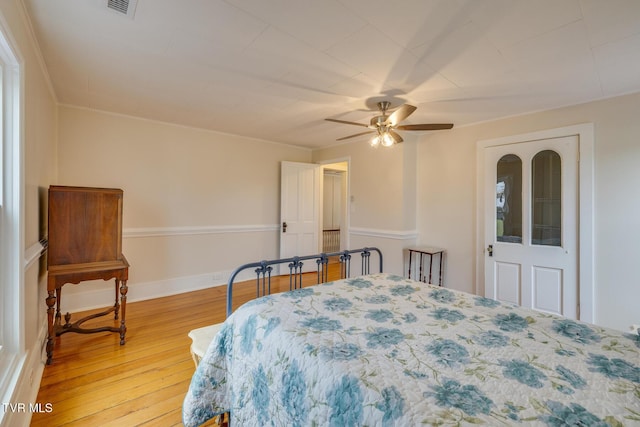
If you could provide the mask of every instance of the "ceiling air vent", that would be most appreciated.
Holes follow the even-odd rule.
[[[108,8],[133,18],[136,8],[137,0],[108,0],[107,3]]]

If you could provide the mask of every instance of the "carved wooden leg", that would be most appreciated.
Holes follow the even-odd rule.
[[[126,307],[126,296],[128,291],[127,282],[126,280],[122,280],[120,288],[121,302],[121,315],[120,338],[120,345],[125,345],[125,339],[126,327],[125,323]]]
[[[48,328],[48,335],[46,347],[47,357],[47,365],[50,365],[52,363],[52,359],[54,342],[54,305],[56,304],[56,300],[55,291],[49,289],[48,293],[48,297],[46,299],[47,308]]]
[[[67,312],[64,317],[65,318],[65,322],[63,326],[63,328],[67,329],[73,326],[71,324],[70,322],[71,318],[71,314],[68,312]]]
[[[61,301],[61,296],[62,288],[58,288],[55,290],[56,306],[55,322],[56,326],[61,324],[61,307],[60,309]]]
[[[117,278],[115,281],[115,292],[114,317],[115,320],[118,320],[119,314],[119,310],[120,306],[119,301],[119,282]]]

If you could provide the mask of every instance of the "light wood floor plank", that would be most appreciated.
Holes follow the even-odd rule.
[[[189,350],[191,341],[186,334],[192,329],[223,321],[226,315],[226,287],[219,287],[189,293],[127,304],[127,333],[125,346],[119,346],[119,335],[115,333],[102,333],[89,335],[68,333],[56,339],[52,365],[46,366],[37,399],[39,403],[52,403],[53,412],[33,414],[31,426],[173,426],[181,426],[181,406],[195,368]],[[255,297],[255,280],[234,288],[234,308]],[[119,323],[110,315],[87,322],[82,326],[93,327]],[[288,280],[273,278],[272,293],[290,289]],[[338,264],[330,266],[329,280],[340,278]],[[304,287],[315,283],[316,277],[314,273],[306,275],[303,281]],[[72,316],[74,320],[102,310],[93,310]],[[213,422],[206,425],[217,425]]]

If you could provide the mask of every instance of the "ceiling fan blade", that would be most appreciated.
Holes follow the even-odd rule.
[[[345,124],[355,125],[365,127],[369,127],[367,126],[369,125],[355,122],[341,120],[335,119],[327,118],[324,120],[328,121]]]
[[[396,132],[390,129],[389,128],[388,132],[392,137],[394,139],[395,143],[399,143],[403,142],[403,138]]]
[[[426,130],[424,131],[432,130],[436,130],[451,129],[453,126],[453,124],[438,124],[434,123],[432,124],[427,124],[401,125],[396,127],[396,129],[401,130],[417,131]]]
[[[339,141],[355,137],[367,134],[375,133],[375,131],[368,131],[356,134],[336,139],[336,141]]]
[[[396,126],[414,112],[418,108],[408,104],[404,104],[397,109],[386,119],[385,124],[389,124],[393,126]]]

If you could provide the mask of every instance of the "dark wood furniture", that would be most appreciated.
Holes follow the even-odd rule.
[[[48,276],[47,287],[48,295],[46,299],[48,323],[47,356],[47,364],[51,364],[53,356],[54,338],[68,332],[85,333],[108,332],[118,332],[120,336],[120,344],[124,346],[126,329],[125,321],[128,272],[129,265],[122,252],[122,211],[123,191],[119,189],[55,186],[51,186],[49,190],[48,213]],[[60,302],[63,285],[68,283],[77,284],[83,281],[99,279],[108,280],[115,279],[115,304],[104,311],[70,323],[71,316],[68,312],[65,316],[65,324],[61,322]],[[94,328],[82,328],[81,324],[88,320],[105,315],[114,311],[114,319],[120,318],[119,325]]]
[[[407,248],[409,252],[409,259],[408,278],[411,279],[412,263],[413,254],[415,253],[419,254],[419,276],[417,280],[432,284],[433,258],[435,255],[439,255],[439,276],[438,285],[442,287],[443,269],[443,259],[445,250],[441,248],[425,246],[419,246]],[[428,282],[427,279],[426,273],[423,273],[424,265],[424,257],[425,255],[429,257],[429,269]]]

